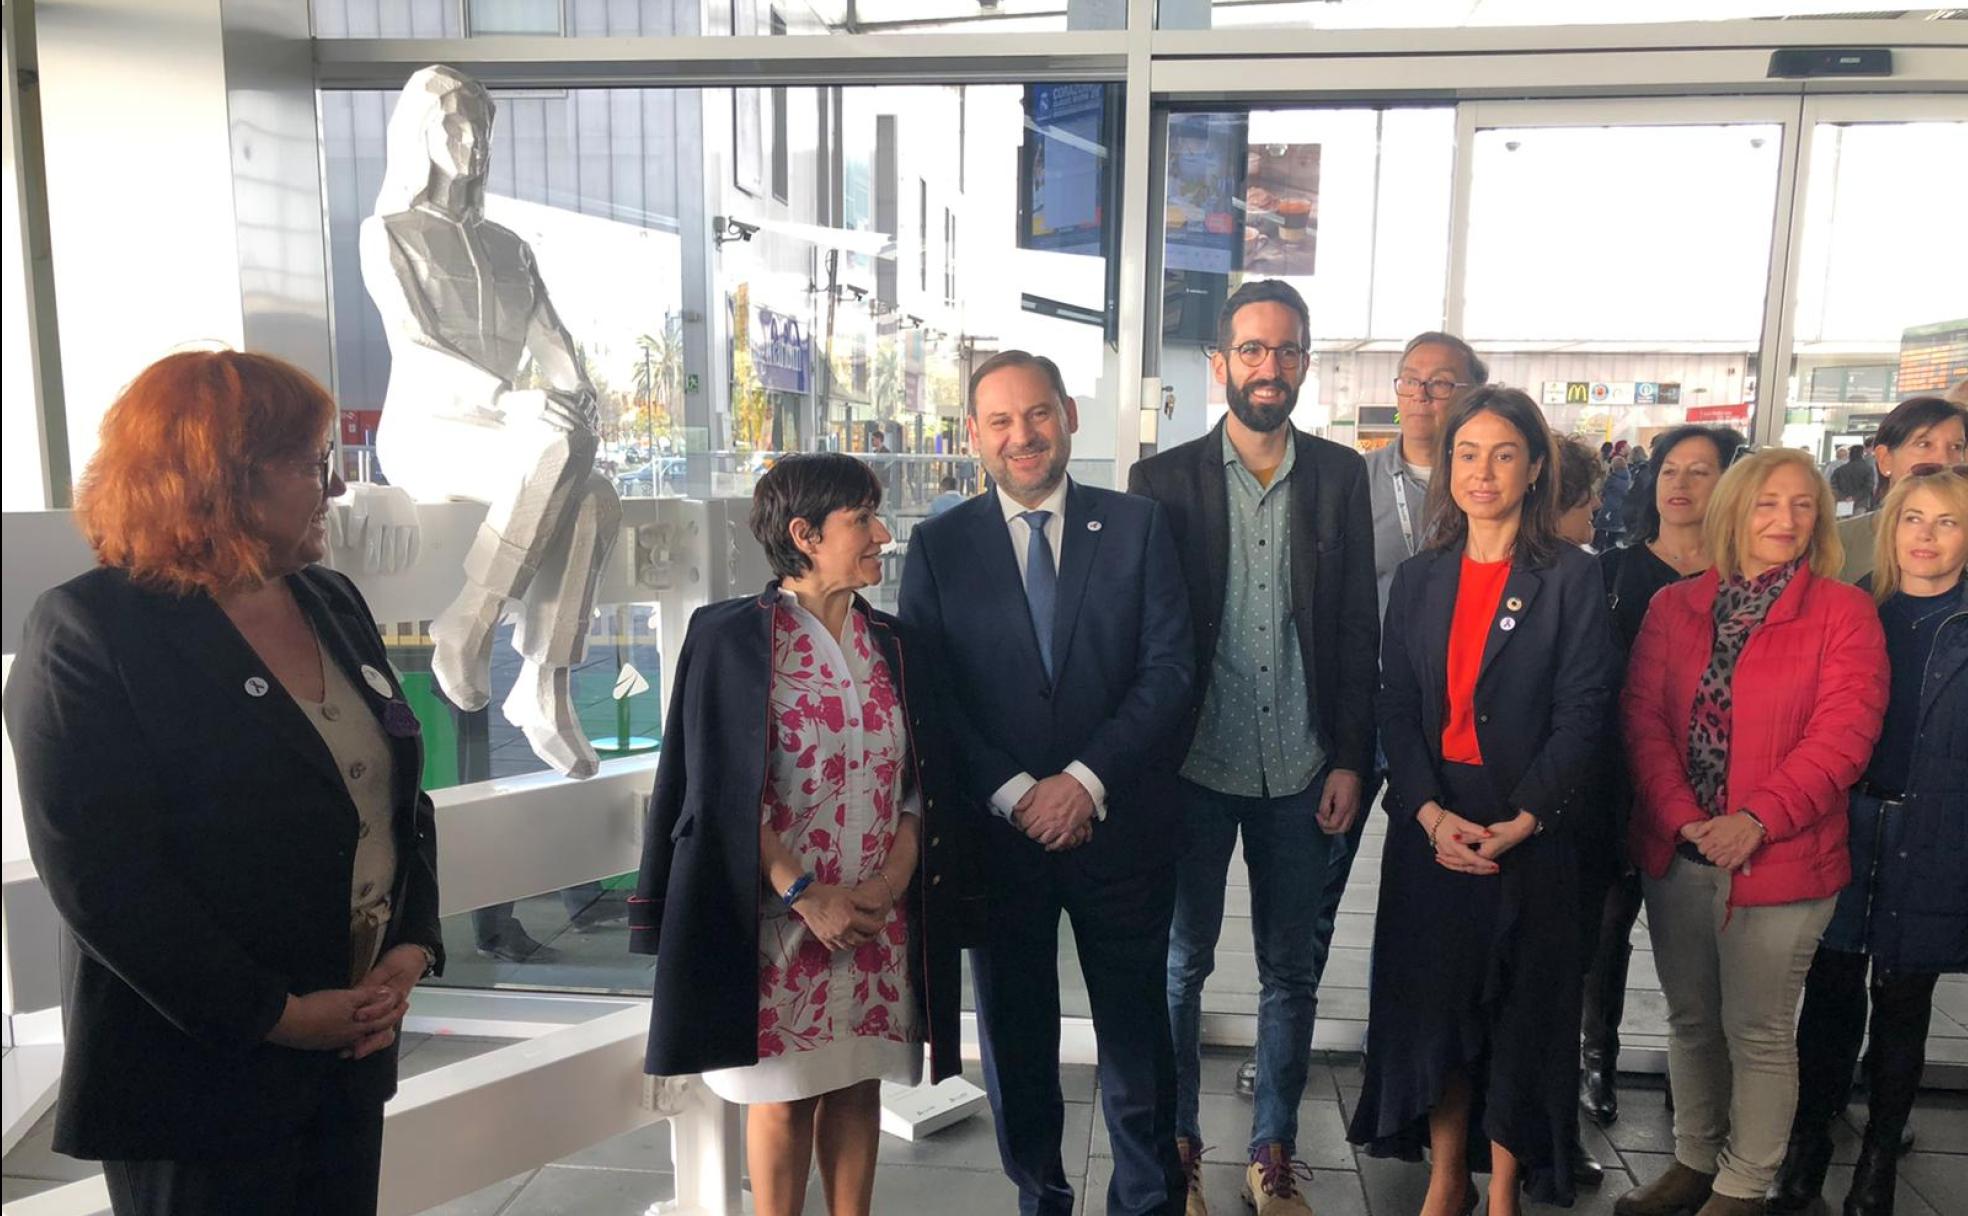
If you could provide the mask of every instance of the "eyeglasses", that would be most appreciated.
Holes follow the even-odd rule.
[[[1960,476],[1968,476],[1968,464],[1955,464],[1951,466],[1936,462],[1924,462],[1911,467],[1908,474],[1911,478],[1948,472]]]
[[[1458,390],[1470,387],[1468,383],[1455,381],[1445,378],[1434,378],[1424,381],[1412,376],[1398,376],[1392,381],[1398,395],[1417,396],[1425,395],[1434,400],[1445,400],[1453,396]]]
[[[1269,355],[1275,353],[1281,369],[1288,371],[1296,370],[1306,364],[1309,358],[1309,351],[1299,344],[1289,343],[1273,346],[1254,340],[1250,340],[1228,348],[1218,348],[1216,353],[1234,353],[1244,367],[1254,369],[1261,366]]]
[[[330,444],[315,458],[298,458],[288,463],[298,471],[307,471],[315,474],[323,495],[327,493],[334,475],[337,451],[334,445]]]

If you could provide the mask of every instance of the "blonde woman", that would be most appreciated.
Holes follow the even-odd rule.
[[[1886,654],[1878,616],[1865,592],[1835,580],[1844,554],[1834,527],[1832,494],[1806,452],[1776,448],[1737,461],[1717,484],[1704,528],[1713,568],[1662,590],[1652,601],[1631,657],[1621,711],[1635,795],[1628,844],[1640,870],[1656,962],[1669,1011],[1669,1062],[1675,1110],[1675,1161],[1660,1178],[1618,1200],[1618,1216],[1751,1216],[1760,1212],[1782,1156],[1797,1097],[1795,1008],[1816,944],[1850,875],[1844,798],[1869,761],[1887,701]]]
[[[1789,1148],[1770,1206],[1774,1212],[1800,1211],[1818,1199],[1830,1162],[1830,1124],[1845,1107],[1868,1020],[1868,966],[1870,971],[1869,1121],[1845,1210],[1846,1216],[1881,1216],[1892,1211],[1898,1147],[1922,1072],[1933,993],[1940,973],[1968,970],[1968,833],[1961,829],[1968,810],[1968,596],[1962,572],[1968,563],[1968,468],[1915,474],[1892,489],[1880,511],[1873,590],[1890,660],[1891,688],[1883,729],[1863,780],[1850,792],[1849,815],[1853,878],[1841,894],[1808,976],[1799,1028],[1800,1094]]]

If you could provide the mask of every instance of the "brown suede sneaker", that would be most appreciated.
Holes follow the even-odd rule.
[[[1710,1200],[1715,1176],[1697,1171],[1676,1161],[1656,1180],[1626,1193],[1614,1203],[1615,1216],[1690,1216]]]
[[[1313,1177],[1310,1167],[1289,1157],[1282,1144],[1270,1143],[1255,1150],[1247,1171],[1244,1200],[1260,1216],[1312,1216],[1312,1210],[1298,1189],[1297,1182],[1300,1177],[1308,1181]]]
[[[1177,1137],[1176,1144],[1185,1175],[1187,1189],[1184,1216],[1209,1216],[1206,1202],[1203,1195],[1200,1171],[1203,1146],[1184,1137]]]

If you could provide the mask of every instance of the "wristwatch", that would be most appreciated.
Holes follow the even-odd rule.
[[[438,958],[436,951],[426,945],[413,943],[425,956],[426,964],[418,979],[428,978],[436,973]]]

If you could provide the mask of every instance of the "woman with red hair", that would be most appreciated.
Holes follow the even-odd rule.
[[[32,856],[65,928],[64,1061],[53,1147],[69,1156],[101,1160],[115,1213],[374,1213],[385,1102],[396,1086],[396,1034],[412,986],[441,962],[431,801],[420,791],[420,735],[366,606],[348,578],[322,567],[328,501],[346,489],[334,467],[335,402],[304,372],[268,356],[221,351],[173,354],[143,371],[112,407],[77,495],[76,516],[102,565],[44,594],[30,616],[4,703]]]

